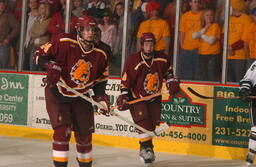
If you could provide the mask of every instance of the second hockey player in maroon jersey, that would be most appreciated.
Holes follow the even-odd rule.
[[[154,51],[155,41],[155,36],[151,33],[143,33],[141,40],[141,44],[142,48],[140,52],[134,54],[128,57],[127,61],[125,63],[122,75],[121,86],[121,95],[117,98],[117,103],[119,110],[125,110],[130,109],[130,112],[135,123],[144,128],[150,131],[155,131],[156,126],[160,124],[161,104],[161,96],[159,96],[150,100],[146,101],[139,102],[128,106],[127,102],[133,99],[141,98],[146,96],[160,92],[162,88],[163,80],[167,80],[167,86],[169,89],[171,95],[175,94],[180,90],[179,84],[179,80],[173,76],[173,70],[168,56],[161,52]],[[152,137],[147,134],[141,132],[139,133],[140,141],[140,156],[144,163],[153,163],[155,159],[152,141]]]
[[[79,92],[89,97],[87,90],[92,89],[95,95],[92,97],[96,101],[105,104],[106,108],[101,112],[107,114],[109,110],[109,97],[104,93],[108,75],[108,56],[101,50],[94,47],[95,29],[97,25],[95,20],[91,17],[87,16],[78,17],[77,29],[78,35],[66,34],[59,34],[55,38],[38,49],[35,54],[35,63],[44,68],[47,72],[47,81],[48,83],[45,89],[46,105],[47,111],[50,118],[51,124],[54,130],[53,139],[53,160],[55,167],[67,167],[68,160],[69,142],[71,134],[71,130],[73,130],[75,134],[77,153],[77,160],[79,164],[79,167],[92,167],[92,134],[94,131],[94,116],[92,104],[88,102],[62,87],[55,84],[60,81]]]

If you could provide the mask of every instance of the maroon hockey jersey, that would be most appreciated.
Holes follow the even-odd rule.
[[[96,84],[103,82],[105,82],[109,74],[108,58],[104,51],[96,48],[92,48],[91,50],[86,52],[82,47],[78,41],[76,40],[77,36],[70,34],[59,34],[58,36],[42,46],[36,51],[34,59],[36,64],[39,64],[40,58],[45,59],[46,57],[50,60],[54,61],[61,67],[62,71],[60,80],[67,85],[81,93],[85,93],[88,89],[93,87]],[[58,90],[63,96],[78,97],[72,93],[68,91],[64,88],[58,86]]]
[[[133,98],[139,98],[160,92],[162,87],[163,79],[167,79],[166,78],[170,73],[172,73],[172,68],[170,64],[170,60],[168,58],[164,53],[160,52],[155,52],[155,54],[151,62],[149,63],[147,62],[141,54],[141,52],[137,52],[139,53],[134,54],[129,57],[125,63],[122,76],[121,85],[121,89],[128,89],[131,91]]]

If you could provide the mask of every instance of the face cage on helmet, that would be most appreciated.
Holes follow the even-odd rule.
[[[84,39],[83,40],[82,33],[85,27],[81,26],[77,26],[76,29],[76,30],[81,42],[86,42],[86,44],[94,44],[94,39],[91,41]],[[93,27],[93,30],[96,34],[96,26],[90,26]]]
[[[142,42],[141,40],[141,51],[145,56],[149,58],[153,56],[154,54],[154,49],[153,51],[149,53],[145,53],[143,46],[145,42],[153,42],[154,46],[155,44],[155,40],[151,41],[146,41]]]
[[[141,51],[145,57],[146,56],[148,58],[152,58],[154,54],[154,49],[153,51],[149,53],[145,53],[144,49],[143,48],[142,46]]]

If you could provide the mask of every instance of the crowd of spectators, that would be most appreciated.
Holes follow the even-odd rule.
[[[219,81],[220,79],[223,43],[223,34],[224,30],[223,25],[225,19],[224,15],[225,1],[221,0],[182,0],[179,34],[179,51],[178,58],[180,78],[186,80]],[[163,51],[172,58],[173,52],[176,9],[176,0],[129,0],[127,27],[126,49],[126,57],[132,53],[140,50],[140,38],[142,33],[147,32],[151,32],[155,35],[156,41],[156,50]],[[119,75],[121,71],[121,62],[123,34],[125,0],[71,0],[72,4],[72,9],[70,21],[70,33],[77,33],[75,28],[78,17],[85,15],[93,16],[97,20],[101,39],[100,43],[108,44],[107,51],[110,56],[110,72],[114,75]],[[256,37],[254,34],[256,31],[256,0],[230,0],[231,4],[230,26],[228,44],[228,53],[227,57],[228,63],[228,81],[235,82],[241,79],[244,74],[247,65],[251,63],[256,57],[255,49],[254,49]],[[38,71],[42,70],[34,65],[32,59],[33,53],[36,48],[46,43],[56,35],[65,31],[66,0],[28,0],[28,8],[26,30],[24,48],[23,70],[32,71]],[[19,49],[20,26],[23,0],[0,0],[0,69],[15,69],[18,58]]]

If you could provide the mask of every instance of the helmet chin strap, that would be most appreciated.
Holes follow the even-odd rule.
[[[94,46],[94,41],[92,41],[86,40],[80,37],[80,35],[78,35],[77,38],[78,41],[81,45],[85,51],[90,51]]]
[[[145,52],[142,48],[142,52],[145,59],[148,60],[152,58],[154,54],[154,51],[153,51],[149,53],[145,53]]]

